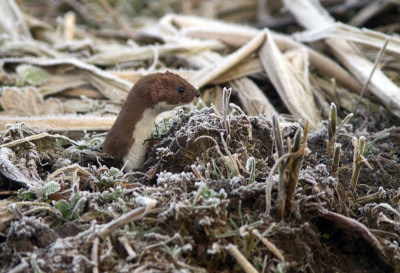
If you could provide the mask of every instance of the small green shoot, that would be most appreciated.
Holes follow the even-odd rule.
[[[232,88],[227,89],[226,87],[223,88],[222,103],[222,127],[225,131],[227,136],[231,135],[230,134],[230,124],[228,119],[227,116],[229,102],[229,98],[230,98],[232,92]]]
[[[239,201],[238,210],[239,217],[241,222],[241,226],[244,226],[245,224],[243,220],[242,209],[242,201]]]
[[[114,188],[109,188],[109,190],[106,190],[101,193],[101,196],[105,203],[110,203],[110,202],[118,200],[119,198],[124,199],[125,197],[125,195],[121,186],[117,186]]]
[[[86,198],[81,196],[79,190],[78,186],[75,184],[73,187],[73,191],[70,198],[70,203],[69,203],[64,200],[57,201],[53,201],[54,207],[58,210],[59,210],[64,219],[69,220],[73,220],[79,217],[79,213],[82,212],[87,199]]]
[[[32,253],[30,256],[30,263],[34,273],[44,273],[40,268],[38,264],[37,263],[36,258],[37,260],[37,255],[36,253]]]
[[[323,233],[321,236],[322,239],[328,240],[330,238],[330,234],[326,233]]]
[[[43,84],[49,81],[50,78],[48,73],[43,69],[37,66],[22,64],[17,67],[16,70],[17,73],[20,78],[18,85],[25,85],[26,83],[30,85],[34,85],[35,86]]]
[[[81,139],[76,142],[78,142],[76,146],[75,144],[75,148],[79,150],[86,150],[86,149],[90,150],[99,148],[102,144],[104,140],[104,138],[102,137],[92,136],[85,131],[84,130],[84,135]]]
[[[256,173],[256,162],[254,157],[250,157],[247,159],[246,166],[246,170],[250,172],[249,183],[250,184],[252,184],[255,180],[257,176]]]
[[[263,266],[263,262],[261,258],[257,256],[253,258],[253,264],[255,268],[259,271],[261,270]]]
[[[54,202],[54,207],[59,211],[64,219],[70,219],[70,218],[72,214],[71,206],[67,201],[63,200],[59,200],[59,201]]]
[[[224,179],[224,176],[222,172],[218,166],[213,158],[212,157],[211,161],[213,168],[213,170],[210,170],[210,173],[214,175],[217,179],[217,180],[221,180]],[[229,176],[228,179],[230,178]]]
[[[178,257],[182,250],[182,248],[176,245],[173,246],[175,247],[170,247],[165,244],[163,244],[167,252],[175,262],[176,261],[178,260]]]
[[[330,107],[330,114],[328,122],[328,140],[326,140],[326,149],[328,156],[332,156],[334,152],[334,146],[336,142],[337,138],[338,135],[340,131],[353,115],[353,113],[348,114],[342,121],[338,127],[337,126],[337,110],[336,106],[333,102]]]
[[[105,187],[113,186],[116,182],[121,181],[124,175],[123,171],[123,167],[121,170],[117,168],[113,167],[112,167],[106,172],[105,172],[101,175],[99,180],[98,183]]]
[[[283,143],[278,120],[274,114],[273,119],[273,128],[275,140],[276,150],[277,151],[276,156],[277,159],[275,164],[270,171],[267,181],[266,196],[266,213],[270,213],[271,203],[272,177],[276,168],[278,168],[279,177],[278,198],[277,206],[278,214],[280,218],[284,217],[285,212],[289,213],[293,211],[294,207],[294,196],[298,181],[301,166],[304,156],[308,155],[309,151],[307,147],[308,121],[306,122],[302,139],[302,145],[301,142],[301,135],[303,129],[299,128],[295,135],[293,144],[293,146],[289,137],[287,142],[288,148],[288,153],[284,155]]]
[[[333,178],[338,178],[338,173],[340,157],[341,147],[342,145],[338,143],[335,143],[334,148],[334,154],[333,159],[332,170],[331,174]]]
[[[367,162],[366,158],[363,156],[365,148],[365,137],[361,136],[358,140],[355,136],[354,138],[353,136],[352,143],[354,147],[353,166],[353,171],[350,185],[350,189],[353,190],[355,189],[359,176],[361,168],[361,165],[364,163],[368,168],[373,169],[371,165]]]
[[[287,271],[290,267],[290,263],[288,262],[280,262],[276,267],[275,269],[271,269],[273,273],[286,273]]]
[[[218,144],[215,139],[209,136],[201,136],[194,140],[196,141],[201,138],[207,138],[211,140],[215,143],[215,147],[217,152],[220,156],[223,161],[224,161],[227,171],[227,173],[226,178],[229,179],[236,176],[240,175],[239,166],[238,168],[237,159],[237,155],[231,153],[227,144],[227,143],[224,138],[224,133],[221,133],[221,140],[225,151],[227,155],[226,157],[221,151]],[[222,173],[216,164],[212,159],[212,163],[214,168],[214,175],[216,172],[219,176],[219,178],[223,178],[224,177]],[[210,172],[213,173],[213,171]]]
[[[65,139],[61,138],[57,140],[57,145],[58,147],[62,147],[63,141]],[[66,137],[68,133],[68,131],[64,132],[63,136]]]
[[[368,141],[365,142],[365,146],[364,151],[365,149],[364,153],[368,155],[378,151],[380,150],[374,146],[375,143],[386,138],[390,136],[390,133],[388,132],[386,132],[372,140]]]
[[[218,203],[222,200],[226,198],[226,194],[223,189],[219,192],[217,192],[213,190],[208,188],[206,184],[202,183],[199,187],[194,198],[192,203],[192,207],[195,207],[199,201],[200,199],[207,200],[211,201],[211,203]]]
[[[155,131],[155,136],[153,133],[153,137],[158,138],[160,138],[161,133],[160,132],[158,126],[159,125],[155,123],[154,125]]]
[[[61,189],[60,185],[57,182],[51,181],[38,188],[33,188],[33,187],[28,190],[22,189],[18,190],[18,197],[23,200],[32,201],[37,199],[40,201],[47,201],[51,195],[57,192]]]
[[[243,250],[242,252],[246,258],[250,256],[251,251],[255,248],[260,241],[256,239],[258,238],[251,232],[252,228],[248,229],[250,230],[245,230],[241,228],[242,229],[239,229],[241,237],[243,238]]]
[[[22,188],[18,190],[18,198],[26,201],[33,201],[36,199],[36,195],[34,192]]]

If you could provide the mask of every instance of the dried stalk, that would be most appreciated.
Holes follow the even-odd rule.
[[[43,132],[39,134],[33,135],[20,139],[10,142],[0,145],[0,148],[8,148],[17,146],[22,144],[23,143],[29,142],[31,141],[40,139],[46,137],[55,138],[60,139],[60,138],[65,140],[77,146],[79,146],[80,145],[76,142],[68,138],[68,137],[56,134],[54,135]]]
[[[308,69],[304,68],[305,71],[300,72],[290,60],[279,50],[272,37],[269,31],[265,29],[265,34],[267,39],[259,52],[262,64],[270,79],[277,91],[292,115],[299,119],[308,120],[311,127],[315,129],[321,121],[320,115],[315,103],[308,77],[304,77],[304,75]],[[305,65],[304,60],[302,65]],[[304,107],[305,104],[309,107]],[[304,50],[303,53],[307,54]]]
[[[278,166],[279,178],[279,185],[277,207],[279,217],[283,219],[285,212],[289,213],[293,211],[294,207],[294,196],[297,186],[300,169],[304,156],[308,155],[309,151],[307,147],[308,121],[305,125],[302,142],[304,143],[300,146],[301,138],[301,129],[299,128],[294,138],[293,147],[289,138],[288,141],[288,153],[284,155],[282,137],[279,128],[279,124],[275,115],[273,118],[273,126],[276,148],[277,151],[276,156],[277,159],[274,165],[271,169],[267,179],[266,196],[266,213],[269,214],[271,206],[271,200],[272,178],[274,171]]]
[[[361,165],[364,163],[368,168],[372,169],[372,166],[368,163],[366,159],[363,155],[365,146],[365,137],[361,136],[358,140],[355,136],[354,138],[353,136],[352,143],[354,147],[353,166],[353,171],[350,185],[350,189],[353,190],[355,189],[359,176],[361,168]]]
[[[238,249],[236,245],[230,244],[227,246],[225,246],[225,248],[230,255],[235,258],[235,259],[246,273],[256,273],[258,272],[253,266],[243,255]]]
[[[252,39],[245,45],[232,54],[225,57],[219,62],[214,63],[199,70],[189,81],[192,82],[199,88],[205,85],[221,75],[226,72],[258,49],[265,41],[265,33],[260,33]]]
[[[370,231],[365,225],[353,219],[334,212],[328,210],[324,208],[320,208],[318,211],[321,217],[328,219],[334,222],[335,226],[341,229],[350,231],[359,234],[368,242],[378,255],[386,264],[390,264],[390,260],[385,250],[379,241]]]
[[[386,38],[386,39],[377,56],[370,74],[366,82],[363,87],[362,91],[357,100],[355,103],[354,108],[357,109],[360,102],[369,86],[371,79],[379,64],[384,54],[389,41],[389,38]]]
[[[273,243],[263,236],[260,233],[257,229],[253,229],[252,232],[253,234],[257,236],[270,251],[280,260],[283,261],[285,260],[284,257],[281,252]]]
[[[367,59],[352,45],[344,39],[331,38],[327,38],[324,40],[338,60],[361,82],[366,83],[370,75],[374,65]],[[335,26],[334,19],[327,13],[317,1],[299,0],[285,0],[286,7],[287,7],[301,25],[308,29],[328,29]],[[400,117],[400,88],[393,83],[380,69],[377,69],[370,81],[370,90],[395,116]]]
[[[334,148],[334,150],[333,161],[331,174],[333,178],[338,178],[338,173],[340,157],[341,146],[343,146],[339,143],[335,143]]]
[[[100,240],[99,237],[95,237],[93,241],[92,248],[91,257],[92,265],[93,263],[92,273],[99,273],[99,259],[98,255],[99,241]]]
[[[114,123],[116,118],[115,116],[106,116],[84,115],[86,116],[78,115],[65,115],[61,116],[40,116],[26,117],[0,116],[0,128],[6,128],[6,125],[10,124],[14,124],[16,121],[25,123],[28,126],[36,127],[42,130],[49,128],[59,132],[72,131],[106,131],[110,129]],[[57,138],[64,138],[64,136],[56,135]],[[47,136],[40,136],[45,138]],[[47,135],[50,137],[54,135]]]
[[[119,228],[124,226],[125,225],[130,222],[141,218],[145,215],[155,206],[157,202],[156,200],[144,197],[140,197],[136,199],[139,200],[144,206],[138,208],[130,212],[125,214],[114,220],[108,223],[103,226],[96,232],[98,236],[99,236],[104,239],[106,237]]]

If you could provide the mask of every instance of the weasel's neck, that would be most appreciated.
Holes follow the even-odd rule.
[[[133,141],[130,147],[126,148],[126,154],[123,158],[124,163],[126,163],[126,169],[128,170],[137,169],[141,167],[143,163],[147,148],[147,141],[145,144],[145,140],[150,138],[154,124],[156,118],[160,113],[170,109],[172,107],[168,107],[165,102],[160,102],[155,107],[146,109],[142,114],[140,120],[136,124],[131,135]],[[126,162],[129,160],[128,164]]]

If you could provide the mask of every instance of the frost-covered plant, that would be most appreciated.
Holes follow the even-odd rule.
[[[170,124],[170,119],[167,119],[164,115],[163,118],[161,122],[159,123],[155,123],[154,126],[154,130],[152,136],[155,138],[160,138],[162,134],[167,132]],[[180,112],[177,108],[177,113],[181,113]]]
[[[247,159],[246,166],[246,170],[249,171],[250,171],[249,184],[252,184],[255,180],[257,176],[256,173],[256,161],[254,157],[250,157]]]
[[[353,115],[353,113],[348,114],[342,121],[338,127],[337,126],[337,110],[336,106],[333,102],[330,107],[330,114],[328,122],[328,140],[326,140],[326,150],[328,155],[332,155],[334,150],[334,146],[336,142],[338,134],[343,127],[350,119]]]
[[[79,187],[75,184],[73,187],[73,191],[70,198],[70,203],[64,200],[54,201],[53,200],[54,207],[58,210],[59,210],[63,217],[64,218],[68,220],[72,220],[76,219],[83,210],[87,199],[86,197],[82,197],[79,191]]]
[[[390,136],[390,133],[388,132],[386,132],[381,135],[371,140],[365,142],[364,153],[366,154],[370,154],[374,152],[375,152],[380,150],[374,146],[375,143],[386,138]]]
[[[232,88],[227,89],[226,87],[223,88],[222,103],[222,127],[225,131],[227,136],[231,135],[230,134],[230,123],[227,116],[229,99],[231,95],[232,91]]]
[[[40,187],[31,187],[31,188],[27,190],[23,189],[18,190],[18,197],[23,200],[32,201],[37,199],[41,201],[44,201],[49,199],[50,195],[51,195],[57,192],[61,189],[60,185],[57,182],[51,181],[47,183]]]
[[[33,191],[29,190],[27,190],[22,188],[18,190],[18,198],[27,201],[34,201],[36,199],[36,195]]]
[[[192,204],[193,208],[196,204],[197,206],[201,199],[201,205],[211,205],[220,204],[222,200],[226,199],[227,195],[223,188],[218,192],[214,191],[213,189],[209,189],[205,183],[201,182],[200,184],[197,184],[199,187],[197,192],[193,200]]]
[[[195,141],[201,138],[206,138],[210,139],[215,143],[215,147],[217,152],[220,156],[221,160],[225,163],[227,173],[224,175],[220,168],[219,168],[216,163],[212,158],[213,170],[207,170],[211,173],[214,174],[217,178],[218,179],[229,179],[236,176],[240,175],[239,167],[237,162],[238,158],[237,154],[232,154],[230,151],[226,141],[224,138],[224,133],[221,133],[221,141],[223,145],[225,153],[227,154],[226,156],[222,153],[220,149],[218,144],[215,139],[209,136],[204,136],[198,137]]]
[[[17,66],[16,71],[20,79],[19,85],[25,85],[25,83],[27,83],[31,85],[40,85],[45,83],[49,81],[49,74],[43,69],[39,67],[31,65],[24,64]]]
[[[79,150],[83,150],[87,149],[91,150],[94,149],[98,149],[103,144],[104,140],[104,138],[96,135],[92,136],[90,135],[85,131],[84,130],[85,135],[79,140],[77,142],[78,145],[75,145],[74,148]]]
[[[158,185],[163,186],[166,188],[169,186],[174,185],[179,187],[183,189],[182,190],[186,189],[186,182],[189,180],[193,180],[195,177],[193,173],[183,172],[176,174],[169,172],[165,171],[158,173],[157,183]]]
[[[387,194],[383,187],[379,187],[377,192],[364,196],[355,200],[354,199],[354,204],[362,204],[371,203],[375,201],[377,201],[386,197]]]
[[[101,198],[105,201],[103,202],[108,203],[120,199],[118,198],[125,199],[125,195],[122,187],[121,186],[117,186],[114,188],[109,188],[109,190],[106,190],[101,193]]]
[[[278,168],[279,177],[278,198],[278,202],[277,202],[279,217],[283,218],[285,211],[290,212],[294,209],[294,197],[297,186],[300,169],[304,156],[308,155],[309,151],[307,147],[308,121],[306,122],[302,139],[302,145],[301,142],[301,138],[302,128],[298,129],[294,137],[293,145],[290,138],[287,139],[288,153],[284,154],[283,142],[279,124],[277,117],[274,114],[273,119],[273,127],[276,149],[276,155],[275,153],[276,162],[271,170],[267,180],[266,197],[266,212],[269,213],[271,204],[272,177],[275,169]]]
[[[356,186],[359,176],[361,168],[361,165],[364,163],[368,168],[372,169],[372,167],[367,161],[365,157],[363,156],[365,148],[365,137],[361,136],[358,140],[355,136],[354,138],[353,136],[352,143],[354,147],[353,166],[353,171],[350,186],[351,189],[354,190]]]
[[[334,148],[333,162],[332,167],[332,177],[336,178],[338,177],[338,173],[340,157],[341,146],[343,146],[339,143],[335,143]]]
[[[31,266],[33,269],[35,273],[41,273],[43,272],[40,268],[37,261],[37,255],[36,253],[32,253],[30,256],[30,262]]]
[[[124,173],[123,172],[123,167],[121,170],[117,168],[113,167],[112,166],[109,170],[101,174],[100,178],[98,182],[99,183],[102,185],[107,187],[112,185],[123,177]]]

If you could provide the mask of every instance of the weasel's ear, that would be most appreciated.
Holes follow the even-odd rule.
[[[157,95],[161,93],[166,91],[165,88],[165,87],[161,79],[157,79],[153,84],[151,88],[152,94],[156,94]]]

